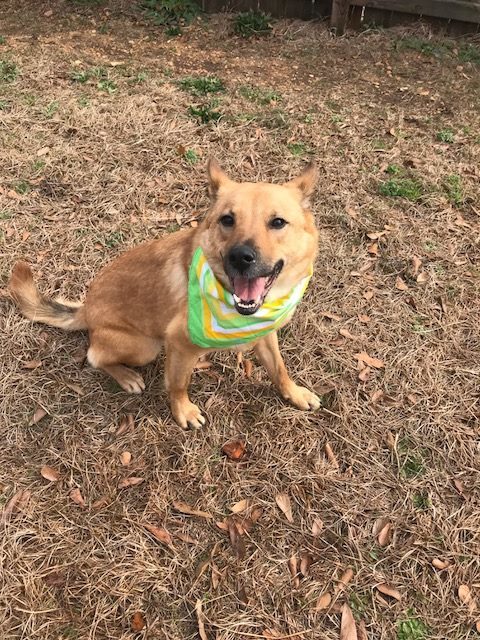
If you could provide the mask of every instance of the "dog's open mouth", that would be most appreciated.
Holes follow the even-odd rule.
[[[255,277],[237,276],[230,277],[233,292],[233,296],[236,310],[243,315],[252,315],[260,308],[273,284],[283,267],[283,262],[281,259],[275,266],[271,273],[264,276]]]

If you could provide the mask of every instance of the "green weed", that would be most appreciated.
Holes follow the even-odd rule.
[[[124,241],[124,237],[122,231],[118,231],[114,231],[109,234],[103,239],[102,244],[107,247],[113,249]]]
[[[16,64],[8,60],[0,60],[0,82],[11,83],[15,81],[19,73],[18,68]]]
[[[39,172],[43,170],[46,165],[46,162],[43,160],[37,159],[39,160],[35,160],[32,165],[32,168],[34,172]]]
[[[401,465],[400,472],[403,477],[409,479],[422,475],[425,471],[423,458],[418,451],[412,450],[413,447],[407,438],[403,438],[399,443],[398,448],[399,457]]]
[[[305,143],[298,142],[300,143],[291,143],[287,144],[287,146],[291,154],[295,156],[300,157],[304,155],[308,152]]]
[[[412,611],[409,611],[408,618],[399,622],[397,628],[397,640],[427,640],[429,632],[427,627],[423,621],[417,617],[415,617]]]
[[[97,84],[97,88],[110,94],[112,94],[116,92],[118,87],[114,81],[108,78],[104,79],[101,79]]]
[[[184,154],[184,157],[186,161],[190,164],[195,164],[199,161],[199,157],[195,150],[193,149],[187,149]]]
[[[5,111],[9,109],[10,108],[10,104],[8,100],[0,100],[0,111]]]
[[[480,48],[472,44],[467,44],[462,46],[460,50],[458,55],[459,59],[463,62],[472,62],[480,65]]]
[[[423,511],[427,511],[431,506],[430,500],[427,493],[415,493],[412,498],[413,506],[417,509]]]
[[[425,55],[439,58],[444,56],[451,52],[452,46],[448,43],[427,40],[413,36],[410,36],[397,41],[396,46],[397,50],[403,50],[407,49],[416,51]]]
[[[144,0],[143,7],[147,12],[147,16],[156,24],[160,26],[177,26],[191,23],[196,16],[200,13],[200,6],[193,0]]]
[[[80,96],[77,101],[78,105],[82,108],[85,108],[89,106],[90,104],[90,103],[89,99],[85,96]]]
[[[91,77],[91,73],[88,71],[75,71],[71,73],[70,78],[72,81],[82,83],[82,84],[87,82]]]
[[[423,194],[423,187],[418,181],[408,178],[392,178],[379,184],[379,193],[384,196],[393,197],[400,197],[412,201],[416,201],[420,199]]]
[[[8,220],[12,217],[12,213],[7,209],[3,209],[1,210],[0,211],[0,220]]]
[[[451,129],[447,128],[440,130],[436,135],[437,140],[444,143],[453,143],[454,141],[454,133]]]
[[[239,88],[239,92],[241,96],[253,102],[257,102],[259,104],[266,105],[278,102],[282,100],[282,96],[274,90],[268,89],[264,89],[250,85],[244,85]]]
[[[175,37],[179,36],[183,33],[182,32],[180,27],[176,25],[166,27],[165,34],[170,37]]]
[[[205,96],[211,93],[218,93],[226,91],[222,80],[214,76],[199,76],[197,77],[186,77],[180,80],[178,84],[183,89],[196,96]]]
[[[234,19],[234,32],[242,37],[247,38],[254,36],[264,36],[269,34],[272,29],[270,22],[270,16],[260,11],[248,10],[250,11],[238,13]]]
[[[6,38],[4,36],[0,36],[0,45],[2,45],[6,43]]]
[[[401,166],[395,164],[391,164],[386,168],[386,172],[390,175],[401,175],[405,172]]]
[[[31,187],[30,183],[26,180],[21,180],[15,184],[14,187],[15,190],[18,194],[25,195],[30,192],[31,188]]]
[[[222,113],[215,108],[219,106],[217,101],[211,101],[206,103],[197,105],[190,105],[188,109],[189,115],[198,119],[201,123],[206,124],[213,122],[217,122],[222,116]]]
[[[464,197],[462,185],[460,176],[456,174],[452,174],[447,176],[444,180],[443,185],[451,202],[456,205],[461,205],[464,201]]]
[[[59,107],[59,103],[56,101],[52,101],[45,107],[44,112],[45,116],[48,118],[52,118],[54,114],[58,111]]]

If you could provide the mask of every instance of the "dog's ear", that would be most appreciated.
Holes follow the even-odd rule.
[[[216,159],[211,156],[208,161],[207,168],[207,172],[209,183],[209,193],[211,198],[215,198],[218,192],[221,187],[228,184],[232,182],[230,179],[220,166]]]
[[[318,171],[315,162],[311,161],[305,168],[300,175],[286,183],[285,186],[296,190],[300,193],[302,206],[308,207],[310,197],[314,191],[318,180]]]

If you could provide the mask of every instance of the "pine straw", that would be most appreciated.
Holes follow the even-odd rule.
[[[127,396],[102,374],[80,364],[87,337],[31,325],[19,316],[6,296],[1,300],[1,432],[0,499],[5,505],[20,488],[32,491],[28,505],[4,524],[0,542],[0,625],[2,639],[133,638],[129,621],[140,610],[148,626],[137,637],[177,640],[197,637],[196,601],[201,599],[207,632],[219,640],[261,637],[266,628],[288,637],[338,639],[339,609],[315,613],[318,595],[333,590],[346,567],[353,567],[354,577],[336,604],[348,599],[358,618],[364,619],[371,638],[393,639],[398,621],[417,615],[430,628],[429,638],[468,638],[474,618],[457,598],[458,585],[479,586],[478,434],[479,363],[478,214],[478,69],[451,56],[442,61],[393,46],[406,32],[367,33],[333,41],[321,24],[280,23],[271,39],[249,42],[230,41],[228,19],[220,16],[188,30],[180,40],[166,40],[126,3],[124,13],[48,3],[34,10],[11,2],[2,8],[6,43],[1,49],[22,71],[16,83],[1,86],[8,107],[0,111],[3,254],[1,273],[3,288],[15,259],[22,257],[32,263],[45,291],[77,299],[100,267],[123,249],[188,223],[207,208],[203,160],[214,153],[237,179],[286,179],[303,164],[287,144],[302,142],[316,154],[322,176],[314,206],[322,238],[314,282],[292,325],[283,332],[282,350],[294,378],[324,393],[324,409],[313,415],[293,410],[277,397],[259,366],[247,380],[233,355],[216,355],[213,369],[195,373],[191,395],[207,409],[208,425],[201,431],[183,432],[171,420],[162,386],[162,361],[145,369],[147,390],[141,398]],[[175,80],[196,73],[217,73],[228,86],[219,108],[225,115],[217,125],[201,126],[185,113],[194,99],[179,89]],[[225,519],[232,504],[247,497],[264,512],[246,541],[246,558],[237,560],[227,537],[213,522]],[[379,196],[377,182],[387,179],[386,165],[406,163],[425,186],[425,196],[416,203]],[[114,95],[69,80],[71,71],[104,65],[119,87]],[[244,83],[276,90],[283,100],[271,105],[255,105],[237,91]],[[244,463],[230,463],[220,454],[223,443],[237,434],[246,438],[249,457]],[[314,558],[310,575],[294,588],[286,562],[305,551]],[[386,363],[365,382],[359,381],[355,354],[364,350]],[[442,185],[448,174],[459,174],[466,202],[452,206]],[[378,517],[393,523],[393,542],[380,549],[371,530]],[[212,521],[178,514],[171,504],[178,499],[215,515]],[[164,547],[143,529],[145,522],[166,528],[174,536],[174,548]],[[379,600],[374,586],[385,581],[403,594],[400,603]],[[274,501],[282,491],[291,497],[294,522],[289,524]],[[385,230],[376,260],[369,258],[367,233]],[[31,181],[31,191],[18,200],[6,193],[22,180]],[[413,255],[420,257],[427,282],[418,284],[411,269]],[[63,475],[57,484],[40,477],[42,465],[51,465]],[[192,167],[179,153],[178,145],[194,149],[202,160]],[[125,413],[134,414],[135,430],[114,435]],[[435,133],[448,127],[456,132],[455,144],[438,143]],[[118,482],[129,475],[144,478],[143,484],[119,491]],[[83,510],[68,497],[72,488],[79,487],[87,505]],[[451,567],[441,573],[430,566],[433,558],[449,559]],[[38,405],[49,413],[38,424],[27,426]],[[217,589],[212,588],[212,563],[223,574]],[[319,538],[310,534],[315,517],[325,524]],[[121,467],[119,455],[128,450],[133,456],[129,467]],[[325,444],[332,446],[338,468],[325,457]],[[198,543],[188,546],[176,533],[191,535]],[[43,365],[31,371],[22,366],[35,358]],[[395,289],[397,275],[408,284],[408,291]],[[149,74],[143,83],[131,81],[143,69]],[[463,497],[452,484],[454,477],[463,483]],[[357,338],[338,339],[341,327]],[[57,113],[46,115],[51,102],[58,102]],[[105,21],[108,33],[91,32]],[[383,390],[385,398],[372,402],[374,392]],[[326,319],[321,312],[335,313],[341,320]],[[54,16],[42,15],[52,5]]]

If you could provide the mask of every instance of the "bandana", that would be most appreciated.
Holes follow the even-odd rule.
[[[249,316],[242,315],[235,308],[233,296],[216,278],[200,247],[195,250],[189,270],[188,295],[188,329],[191,342],[203,348],[227,348],[256,340],[281,327],[293,312],[303,296],[313,271],[311,266],[309,275],[304,278],[284,296],[272,301],[265,301],[255,313]]]

